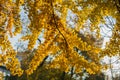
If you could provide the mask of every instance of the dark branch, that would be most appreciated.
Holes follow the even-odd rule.
[[[55,26],[58,31],[62,36],[66,44],[66,47],[68,47],[68,44],[66,39],[59,29],[57,25],[57,23],[55,19],[55,16],[53,6],[52,2],[51,0],[52,12],[53,14],[52,15],[54,20]]]
[[[39,43],[41,44],[41,40],[38,38]]]
[[[118,0],[118,3],[117,3],[117,0],[114,1],[115,2],[115,5],[119,13],[120,13],[120,7],[119,6],[120,5],[120,0]],[[118,4],[119,3],[119,4]]]
[[[74,72],[74,67],[71,68],[71,73],[70,80],[71,80],[74,73],[73,70]]]
[[[48,57],[49,56],[46,56],[38,67],[38,68],[42,67]]]
[[[65,73],[64,70],[60,79],[63,80],[65,80]]]

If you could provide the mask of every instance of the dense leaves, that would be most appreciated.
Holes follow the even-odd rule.
[[[107,55],[112,56],[120,53],[120,12],[119,8],[120,8],[119,0],[6,0],[1,0],[0,3],[0,19],[1,17],[0,24],[0,46],[2,54],[0,54],[0,65],[4,65],[8,69],[9,69],[12,75],[16,75],[20,76],[23,74],[31,75],[38,67],[41,63],[45,64],[42,62],[47,62],[45,68],[52,70],[53,69],[61,70],[61,71],[66,73],[70,72],[75,74],[83,72],[85,70],[90,74],[94,74],[100,72],[101,68],[105,67],[103,66],[99,63],[100,59]],[[22,34],[21,41],[26,40],[24,41],[28,40],[28,46],[26,50],[27,52],[24,53],[25,57],[21,57],[22,60],[21,62],[16,56],[19,56],[17,51],[13,48],[12,44],[9,39],[11,36],[11,38],[17,35],[15,34]],[[106,17],[110,17],[115,19],[116,20],[115,24],[111,22],[111,27],[107,26],[111,29],[112,35],[110,38],[110,41],[105,48],[106,49],[101,49],[103,41],[103,36],[101,36],[101,29],[100,24],[105,24],[109,25],[106,22],[105,16]],[[24,24],[24,20],[22,20],[23,15],[27,15],[26,19],[28,22]],[[35,47],[36,41],[40,42],[36,50]],[[20,65],[24,64],[29,66],[24,67]],[[25,35],[20,32],[25,32],[23,31],[26,30],[26,31]],[[42,40],[38,38],[42,35]],[[22,62],[23,61],[27,62],[23,64]],[[49,58],[52,56],[52,59]]]

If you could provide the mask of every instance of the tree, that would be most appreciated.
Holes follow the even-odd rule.
[[[63,80],[64,80],[64,77],[65,73],[69,72],[73,73],[79,73],[83,71],[84,69],[90,74],[94,74],[100,72],[100,69],[103,68],[101,64],[99,62],[100,59],[106,55],[112,56],[118,54],[120,51],[119,47],[120,43],[120,29],[119,25],[120,23],[119,0],[6,0],[2,0],[0,3],[0,18],[1,16],[0,25],[0,45],[2,54],[0,54],[1,59],[0,61],[0,65],[4,65],[10,71],[12,75],[16,75],[21,76],[24,72],[28,75],[32,74],[44,60],[47,57],[53,56],[53,60],[50,61],[46,66],[46,67],[50,69],[51,68],[59,69],[64,72],[63,73]],[[20,62],[17,57],[16,59],[17,52],[13,48],[8,38],[11,37],[15,36],[17,33],[20,34],[22,29],[24,29],[25,28],[29,29],[28,30],[27,34],[24,34],[21,39],[24,40],[29,40],[28,47],[28,51],[30,51],[34,50],[34,44],[35,46],[37,39],[41,42],[38,46],[35,52],[31,54],[31,52],[28,53],[28,57],[31,57],[29,61],[28,66],[27,68],[23,69],[22,70]],[[101,26],[100,28],[99,24],[106,24],[105,17],[109,17],[110,16],[116,19],[116,23],[110,27],[111,29],[112,35],[110,41],[107,45],[105,49],[103,50],[99,47],[93,44],[95,39],[98,43],[100,39],[102,39],[100,32]],[[20,18],[26,13],[28,23],[23,24],[24,22],[25,21]],[[81,37],[80,36],[80,32],[84,32],[83,37],[88,37],[88,41]],[[43,41],[42,42],[39,38],[40,35],[44,35],[41,37],[45,40]],[[74,16],[69,16],[71,11]],[[69,25],[71,22],[75,24],[73,25]],[[24,12],[23,15],[19,13]],[[89,36],[93,34],[93,37]],[[28,24],[27,26],[24,24]],[[91,40],[89,39],[93,39],[93,41]],[[70,18],[70,20],[67,19]]]

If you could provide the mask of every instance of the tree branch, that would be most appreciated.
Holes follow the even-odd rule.
[[[61,80],[65,80],[65,71],[63,71],[61,78]]]
[[[51,0],[52,12],[53,14],[52,15],[54,20],[55,26],[58,31],[62,36],[66,44],[66,47],[68,47],[68,44],[66,39],[59,29],[57,25],[57,23],[55,19],[55,16],[53,6],[52,2]]]
[[[38,68],[42,67],[48,57],[49,56],[46,56],[38,67]]]

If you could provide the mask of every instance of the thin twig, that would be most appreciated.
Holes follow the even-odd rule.
[[[109,61],[110,61],[110,68],[112,80],[114,80],[112,68],[111,61],[111,57]]]
[[[105,65],[108,65],[113,64],[119,60],[120,60],[120,58],[118,58],[118,59],[108,64]]]

